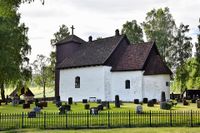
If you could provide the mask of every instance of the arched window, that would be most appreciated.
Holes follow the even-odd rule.
[[[80,77],[78,75],[75,79],[75,88],[80,88]]]
[[[130,80],[126,80],[125,83],[125,87],[126,89],[130,89]]]

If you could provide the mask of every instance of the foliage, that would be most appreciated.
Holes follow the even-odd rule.
[[[142,28],[138,25],[136,20],[131,20],[133,21],[127,21],[124,25],[123,23],[122,34],[126,34],[127,36],[127,37],[131,43],[137,43],[144,42],[143,37],[143,33]]]
[[[185,62],[182,66],[178,67],[176,73],[177,73],[175,77],[174,81],[172,85],[172,90],[174,91],[178,90],[178,91],[182,92],[186,89],[200,89],[200,64],[197,59],[198,58],[191,58]]]
[[[200,23],[198,27],[199,32],[197,38],[198,38],[198,42],[195,44],[196,48],[196,56],[199,62],[200,62]],[[199,19],[199,24],[200,22],[200,17]]]
[[[171,44],[172,45],[174,38],[174,33],[176,30],[176,26],[175,21],[170,13],[169,8],[167,7],[163,8],[165,9],[160,8],[156,10],[157,9],[154,9],[147,13],[146,20],[142,24],[144,28],[146,35],[148,41],[156,41],[156,43],[160,53],[165,61],[171,66],[172,64],[170,60],[169,59],[171,53],[173,49],[170,49]]]
[[[16,83],[20,81],[18,80],[25,80],[29,79],[31,74],[31,70],[30,66],[28,66],[29,62],[29,58],[27,56],[30,52],[31,48],[28,44],[28,39],[27,35],[28,29],[25,25],[26,24],[20,23],[20,15],[18,12],[18,8],[21,2],[20,0],[12,1],[14,0],[0,0],[0,43],[1,41],[0,48],[0,80],[1,96],[3,100],[5,99],[4,90],[4,85],[10,83]]]
[[[50,61],[51,60],[43,55],[37,55],[37,59],[34,61],[32,65],[33,65],[33,66],[35,77],[34,79],[37,85],[42,86],[43,86],[43,94],[44,100],[46,96],[45,94],[45,90],[46,86],[50,86],[52,82],[52,80],[49,80],[52,78],[48,78],[52,75],[52,71],[51,73],[49,66],[48,68]]]
[[[174,69],[176,69],[178,67],[182,66],[186,60],[190,58],[192,55],[192,44],[191,42],[192,38],[186,35],[189,32],[190,28],[189,30],[189,25],[180,24],[179,28],[177,30],[176,36],[175,36],[173,45],[171,46],[172,52],[172,56],[170,57],[173,62]]]

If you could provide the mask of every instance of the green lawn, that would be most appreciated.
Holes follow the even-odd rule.
[[[12,106],[12,104],[10,103],[7,105],[6,106],[3,102],[2,105],[0,107],[0,113],[14,113],[29,112],[33,109],[35,105],[33,104],[31,105],[31,109],[24,109],[23,110],[22,105]],[[130,111],[135,111],[136,105],[137,104],[129,103],[125,103],[120,107],[122,108],[115,108],[114,105],[115,107],[114,103],[110,103],[111,110],[110,108],[109,111],[127,111],[132,110]],[[182,103],[180,103],[176,105],[178,106],[173,107],[172,110],[200,110],[200,109],[197,108],[195,103],[192,103],[188,106],[183,106]],[[78,104],[74,104],[71,106],[72,112],[78,112],[87,111],[84,108],[84,104],[80,103],[76,103]],[[48,107],[45,108],[41,111],[44,112],[57,112],[59,111],[55,104],[51,103],[53,102],[48,102]],[[147,107],[147,104],[143,104],[143,110],[146,111],[150,110],[155,111],[155,110],[159,111],[160,110],[160,106],[157,104],[153,107]],[[90,105],[90,107],[95,107],[99,104],[95,103],[89,103]],[[105,110],[103,111],[107,111],[109,110]]]
[[[16,130],[2,131],[2,133],[38,133],[36,132],[45,133],[117,133],[115,132],[120,133],[198,133],[200,132],[200,128],[187,128],[181,127],[183,128],[125,128],[107,129],[93,129],[71,130],[49,130],[31,129],[20,129]]]

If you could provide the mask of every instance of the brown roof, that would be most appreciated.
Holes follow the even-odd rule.
[[[123,38],[123,35],[119,36],[115,36],[102,39],[100,39],[90,42],[88,42],[80,47],[72,56],[68,57],[60,64],[59,64],[57,68],[63,69],[64,68],[78,67],[83,66],[100,65],[104,64],[104,63],[109,57],[112,53]]]
[[[34,96],[34,95],[30,89],[28,87],[25,92],[25,90],[24,86],[21,90],[21,92],[19,92],[19,89],[16,89],[9,95],[13,97],[17,95],[16,94],[19,96],[23,95],[24,93],[26,97],[27,96]]]
[[[153,42],[149,42],[145,43],[133,44],[128,45],[125,51],[124,52],[119,58],[118,62],[116,66],[113,66],[112,71],[119,71],[138,70],[142,70],[145,62],[153,45]]]
[[[85,42],[84,44],[80,44],[80,47],[73,54],[68,57],[65,58],[56,68],[60,69],[89,66],[99,65],[103,65],[112,66],[112,71],[126,71],[145,70],[145,75],[156,74],[173,74],[170,70],[162,60],[157,49],[155,42],[150,42],[134,44],[129,44],[129,42],[127,39],[126,35],[116,35],[118,36],[114,36],[97,40],[90,42]]]
[[[75,35],[71,35],[62,40],[57,43],[56,44],[56,45],[65,44],[69,42],[74,42],[82,44],[87,43],[82,39],[80,38]]]

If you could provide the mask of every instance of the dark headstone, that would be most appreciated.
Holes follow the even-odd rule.
[[[163,90],[161,93],[161,102],[166,102],[166,98],[165,93]]]
[[[90,105],[89,104],[85,104],[84,107],[86,110],[90,109]]]
[[[72,97],[69,97],[68,99],[68,103],[69,105],[73,104],[73,100]]]
[[[83,103],[88,103],[87,99],[83,99],[82,102]]]
[[[36,118],[36,112],[32,111],[28,113],[28,118]]]
[[[29,109],[30,108],[30,104],[26,103],[28,104],[23,104],[23,109]]]
[[[65,105],[66,111],[70,111],[71,110],[71,106],[69,105]]]
[[[143,103],[148,103],[148,98],[143,98]]]
[[[200,100],[197,100],[197,108],[200,108]]]
[[[139,104],[139,99],[134,99],[134,104]]]
[[[116,108],[120,108],[120,104],[119,95],[115,95],[115,106]]]
[[[147,104],[148,107],[154,107],[154,101],[153,100],[149,100]]]
[[[35,99],[35,106],[37,106],[39,102],[39,100],[37,99]]]
[[[153,103],[153,104],[157,104],[157,99],[152,99]]]
[[[189,102],[185,99],[183,99],[183,105],[185,106],[189,105]]]
[[[59,109],[60,113],[59,111],[59,114],[65,114],[66,112],[66,108],[64,106],[60,106]]]
[[[100,104],[101,103],[101,99],[97,99],[97,103]]]

